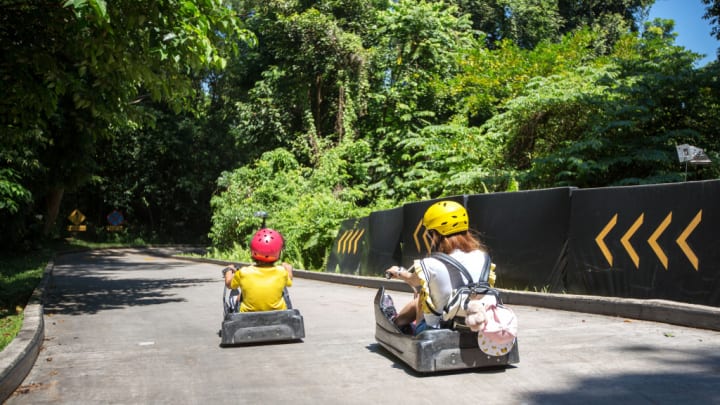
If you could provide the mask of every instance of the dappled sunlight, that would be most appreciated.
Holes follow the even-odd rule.
[[[45,306],[45,313],[49,315],[60,314],[76,315],[93,314],[106,310],[119,309],[135,306],[145,306],[187,301],[178,293],[177,289],[190,287],[199,284],[218,281],[211,279],[183,279],[179,278],[163,279],[114,279],[103,277],[73,274],[67,275],[54,276],[52,282],[53,286],[49,289]]]

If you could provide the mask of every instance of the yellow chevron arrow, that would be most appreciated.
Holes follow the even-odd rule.
[[[422,225],[422,220],[420,220],[417,225],[413,234],[413,238],[415,242],[416,250],[419,252],[421,252],[420,247],[420,242],[418,238],[418,234]]]
[[[344,253],[344,245],[345,241],[349,236],[352,232],[350,231],[345,231],[338,241],[337,246],[337,251],[340,253]]]
[[[421,235],[422,241],[425,247],[427,252],[429,253],[431,248],[429,243],[427,234],[427,230],[423,230],[422,234],[420,232],[422,225],[422,218],[418,223],[413,234],[413,240],[414,238],[416,248],[418,252],[422,252],[420,242],[418,235]]]
[[[350,240],[352,239],[354,234],[355,234],[355,229],[349,231],[346,237],[344,238],[342,248],[343,253],[348,253]]]
[[[695,270],[698,271],[699,267],[699,260],[693,251],[687,243],[687,239],[701,221],[702,215],[702,210],[700,210],[678,238],[676,242],[692,264]]]
[[[642,224],[644,219],[644,212],[636,220],[626,233],[625,233],[621,239],[621,242],[630,256],[637,270],[639,267],[639,256],[630,243],[630,239]]]
[[[361,237],[364,233],[365,229],[360,229],[352,240],[353,248],[352,253],[355,254],[357,253],[358,249],[358,243]]]
[[[668,269],[668,259],[666,255],[662,249],[657,242],[657,240],[667,228],[671,222],[672,218],[672,211],[667,216],[661,223],[658,227],[652,234],[648,240],[649,244],[663,265],[666,271]]]
[[[602,230],[596,237],[595,240],[601,251],[611,267],[612,267],[613,263],[613,257],[607,246],[604,242],[604,239],[611,230],[613,229],[617,222],[617,218],[618,214],[615,214]]]
[[[356,229],[351,232],[350,236],[346,239],[345,244],[346,242],[346,251],[347,253],[351,253],[352,244],[356,237],[360,232],[360,230]]]

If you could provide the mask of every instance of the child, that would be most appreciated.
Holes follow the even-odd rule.
[[[222,270],[226,286],[232,290],[239,289],[241,294],[239,312],[247,312],[281,310],[286,310],[288,306],[283,295],[285,288],[292,285],[292,267],[289,263],[275,264],[280,258],[284,243],[281,233],[269,228],[262,228],[254,235],[250,244],[251,256],[254,260],[254,264],[237,269],[231,265]]]

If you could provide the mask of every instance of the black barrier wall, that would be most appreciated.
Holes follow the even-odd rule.
[[[326,272],[349,274],[360,274],[363,257],[367,255],[369,250],[369,244],[367,240],[368,217],[357,219],[350,219],[343,222],[334,243],[327,261]]]
[[[566,188],[447,197],[464,205],[468,210],[471,229],[478,231],[497,266],[497,285],[502,288],[639,298],[655,298],[715,306],[720,305],[720,180],[674,184],[588,189]],[[413,260],[427,255],[430,248],[421,220],[425,210],[438,199],[409,204],[397,209],[374,213],[368,217],[343,223],[328,261],[327,271],[351,274],[382,275],[386,268],[396,264],[409,266]]]
[[[708,181],[660,185],[577,190],[572,193],[568,247],[569,259],[567,286],[569,291],[577,293],[638,298],[661,298],[720,307],[720,181]]]
[[[372,212],[368,218],[368,240],[370,241],[367,255],[363,257],[363,260],[358,275],[374,275],[381,274],[385,269],[394,265],[402,261],[400,240],[403,229],[402,207],[391,210]]]
[[[568,230],[571,188],[552,189],[475,195],[468,197],[466,206],[469,215],[471,228],[479,231],[482,239],[488,247],[493,261],[497,266],[497,286],[503,288],[535,291],[562,292],[564,288],[562,278],[565,262],[564,248]]]

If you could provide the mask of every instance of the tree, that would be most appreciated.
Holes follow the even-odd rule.
[[[465,51],[461,60],[462,71],[452,80],[453,90],[462,100],[462,113],[467,116],[470,125],[480,126],[488,119],[500,112],[505,103],[519,96],[529,81],[535,78],[552,76],[590,63],[602,53],[594,46],[599,35],[589,30],[580,30],[571,34],[565,35],[559,42],[543,41],[534,48],[529,50],[521,48],[510,41],[502,41],[494,51],[481,46],[474,47]]]
[[[581,1],[573,0],[558,0],[558,6],[559,12],[564,21],[562,33],[571,32],[579,28],[611,28],[606,25],[612,22],[616,23],[620,22],[620,27],[634,33],[638,33],[643,30],[642,22],[647,13],[656,0],[585,0]]]
[[[217,179],[222,171],[235,167],[238,153],[234,145],[234,140],[228,134],[208,130],[205,114],[175,113],[161,103],[146,103],[143,107],[147,115],[153,115],[153,127],[126,128],[117,131],[111,139],[99,140],[96,152],[97,161],[102,163],[95,172],[91,180],[66,199],[65,212],[78,208],[88,217],[88,224],[100,225],[88,234],[100,239],[112,237],[102,233],[102,227],[106,222],[106,215],[115,209],[122,211],[127,223],[125,228],[128,235],[156,241],[194,243],[205,241],[210,224],[210,199],[217,188]]]
[[[703,4],[707,5],[703,18],[709,20],[713,27],[711,32],[715,37],[715,38],[720,40],[720,1],[716,0],[702,0]],[[720,57],[720,47],[718,50],[718,54]]]
[[[461,12],[470,15],[474,28],[485,35],[486,47],[493,49],[503,40],[510,41],[525,49],[531,49],[541,41],[553,41],[559,38],[563,22],[558,9],[557,1],[547,0],[456,0]]]
[[[0,93],[0,127],[2,131],[2,150],[0,156],[10,169],[4,180],[12,182],[27,192],[32,192],[34,201],[47,200],[46,232],[51,230],[65,188],[75,187],[87,181],[95,166],[93,156],[95,141],[113,136],[113,130],[126,126],[129,122],[144,123],[148,118],[137,106],[145,100],[163,100],[175,110],[192,109],[194,96],[201,89],[194,73],[210,68],[222,68],[237,39],[251,38],[241,28],[233,13],[218,0],[195,1],[171,0],[161,3],[150,1],[116,1],[109,4],[102,0],[69,0],[55,3],[33,0],[1,0],[0,7],[0,74],[4,79]]]
[[[474,44],[470,21],[466,15],[458,16],[458,7],[438,2],[400,0],[379,14],[378,29],[372,39],[375,52],[371,60],[370,91],[368,95],[368,112],[359,123],[361,130],[376,152],[375,158],[370,162],[372,181],[370,188],[375,198],[403,198],[402,173],[412,165],[411,155],[404,153],[399,144],[405,139],[417,136],[418,132],[425,126],[442,123],[456,114],[458,106],[448,82],[460,71],[459,58],[460,52]]]
[[[228,70],[221,76],[211,78],[213,101],[209,115],[212,121],[232,133],[241,150],[247,151],[242,161],[248,163],[257,158],[264,152],[280,147],[294,149],[303,164],[315,164],[325,148],[340,143],[346,137],[354,138],[354,123],[362,112],[363,94],[367,85],[367,56],[359,33],[364,33],[374,24],[371,20],[377,2],[358,0],[341,2],[328,1],[253,1],[237,2],[235,6],[249,29],[256,33],[260,46],[254,49],[243,48],[238,58],[232,59]]]
[[[581,66],[560,74],[531,80],[520,95],[507,103],[503,112],[488,120],[484,127],[489,138],[502,138],[503,152],[495,165],[499,168],[509,164],[520,176],[525,188],[561,186],[592,187],[681,181],[683,177],[675,152],[675,145],[706,139],[702,132],[706,124],[698,124],[710,118],[702,113],[701,103],[717,106],[717,95],[712,97],[705,91],[712,82],[706,81],[709,76],[699,75],[692,65],[700,56],[674,44],[673,22],[668,20],[657,20],[647,24],[642,36],[628,35],[618,40],[611,56],[595,60],[594,66]],[[704,176],[714,177],[716,169],[708,169]]]

